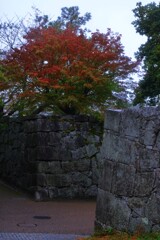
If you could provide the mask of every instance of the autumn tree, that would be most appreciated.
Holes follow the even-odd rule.
[[[33,12],[22,18],[8,19],[8,18],[4,21],[0,20],[0,57],[5,54],[6,51],[10,51],[16,47],[20,47],[24,42],[24,40],[23,36],[27,34],[32,28],[46,28],[50,26],[51,26],[60,30],[64,30],[65,28],[70,26],[71,27],[78,30],[88,22],[91,18],[91,14],[89,13],[85,13],[84,16],[81,16],[79,11],[79,7],[78,6],[75,6],[71,7],[65,7],[61,9],[61,16],[59,16],[56,20],[52,20],[48,15],[43,14],[40,10],[35,7],[32,7]]]
[[[118,81],[125,78],[131,73],[135,71],[137,63],[133,62],[124,54],[123,47],[120,41],[121,36],[118,34],[114,34],[109,28],[106,34],[98,32],[93,33],[88,36],[85,29],[81,29],[92,16],[87,12],[84,16],[80,16],[79,7],[71,7],[69,8],[62,8],[61,16],[55,21],[50,21],[48,15],[41,15],[39,10],[35,9],[33,21],[30,26],[26,26],[22,20],[17,23],[8,22],[0,25],[0,42],[6,43],[6,50],[4,55],[1,59],[0,65],[3,69],[3,77],[0,75],[0,86],[2,101],[8,114],[12,114],[16,111],[21,115],[37,113],[46,110],[50,110],[55,112],[76,113],[87,113],[100,112],[107,104],[116,103],[116,99],[112,92],[118,90]]]
[[[160,100],[160,43],[160,4],[153,2],[143,6],[141,2],[138,2],[136,7],[133,11],[136,19],[133,23],[134,27],[139,34],[147,37],[146,43],[142,44],[139,49],[137,53],[137,58],[143,61],[143,66],[144,74],[142,79],[139,83],[139,87],[137,88],[136,95],[135,104],[144,102],[148,102],[150,105],[154,105],[159,104]]]
[[[91,17],[90,13],[86,13],[84,16],[80,16],[79,9],[78,7],[71,7],[67,8],[67,7],[61,9],[61,16],[56,19],[58,20],[52,21],[51,20],[48,15],[45,15],[40,12],[36,7],[32,7],[33,13],[28,15],[23,18],[6,19],[6,21],[0,21],[0,59],[6,58],[6,53],[12,52],[16,48],[18,48],[24,44],[25,39],[23,36],[27,34],[31,29],[38,28],[38,29],[45,28],[51,26],[57,29],[58,30],[63,30],[68,26],[69,26],[75,29],[75,30],[79,28],[79,30],[81,25],[85,25],[86,23]],[[1,91],[1,95],[0,93],[1,98],[1,102],[5,104],[11,101],[12,95],[8,98],[8,91],[4,90],[6,91]],[[2,71],[0,71],[0,75],[1,82],[3,81],[4,77],[2,73]],[[2,65],[1,67],[0,65],[0,70],[1,70]],[[13,112],[12,110],[11,113]]]
[[[7,106],[7,111],[12,113],[17,110],[21,115],[38,112],[45,110],[50,110],[56,112],[73,113],[92,113],[96,111],[102,111],[108,99],[112,100],[112,91],[117,89],[117,84],[118,79],[127,77],[130,73],[135,71],[136,63],[131,61],[124,53],[123,47],[120,41],[120,35],[113,33],[109,28],[106,34],[101,33],[98,31],[87,37],[84,32],[78,33],[69,27],[61,31],[53,27],[46,28],[33,28],[24,36],[25,40],[21,47],[17,48],[7,54],[5,58],[0,63],[5,70],[5,81],[0,81],[0,90],[8,93],[9,104]]]

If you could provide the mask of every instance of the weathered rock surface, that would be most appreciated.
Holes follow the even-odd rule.
[[[104,137],[101,152],[101,158],[103,169],[99,181],[98,196],[96,212],[96,218],[95,225],[104,228],[111,227],[115,229],[133,232],[139,229],[146,231],[155,231],[160,229],[160,107],[148,107],[146,108],[132,108],[122,111],[110,110],[106,111]]]
[[[85,116],[55,116],[49,117],[39,116],[39,117],[16,119],[6,119],[4,129],[0,135],[0,177],[12,184],[28,190],[35,194],[35,198],[38,200],[45,200],[52,199],[56,197],[74,198],[79,197],[83,198],[92,197],[96,197],[100,165],[98,160],[98,156],[102,142],[103,128],[103,124],[96,121],[92,118]]]

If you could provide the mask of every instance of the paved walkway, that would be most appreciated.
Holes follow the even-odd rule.
[[[3,240],[79,240],[84,236],[72,234],[55,234],[37,233],[0,233],[0,239]]]
[[[95,208],[96,204],[95,201],[79,200],[64,200],[45,202],[36,202],[34,201],[26,195],[12,189],[0,182],[0,240],[4,239],[5,240],[26,239],[31,240],[39,239],[40,240],[76,240],[80,236],[84,236],[92,234],[94,230]]]

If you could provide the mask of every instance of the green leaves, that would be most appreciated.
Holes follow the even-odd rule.
[[[113,33],[109,28],[106,33],[94,32],[88,38],[85,31],[81,29],[81,25],[83,25],[91,18],[90,14],[86,13],[83,17],[79,16],[78,7],[62,8],[62,15],[58,18],[57,23],[62,25],[58,27],[51,23],[47,23],[49,17],[36,15],[36,20],[39,24],[38,27],[33,27],[29,29],[23,37],[25,39],[20,46],[15,47],[12,51],[7,52],[4,59],[0,63],[4,70],[4,77],[7,81],[1,81],[1,91],[7,91],[9,102],[5,109],[9,114],[16,110],[21,115],[33,114],[40,111],[51,110],[57,113],[61,112],[66,113],[78,114],[89,113],[87,114],[103,113],[107,101],[116,100],[112,93],[118,89],[118,80],[126,78],[131,73],[136,71],[137,62],[133,62],[130,58],[125,55],[123,47],[121,43],[121,35]]]
[[[139,2],[135,5],[137,6],[133,11],[136,20],[132,23],[136,29],[137,32],[142,35],[146,35],[147,37],[151,37],[154,35],[158,34],[159,30],[160,22],[160,4],[157,4],[157,6],[155,2],[153,2],[143,6],[141,2]],[[158,29],[158,33],[157,31]]]
[[[133,11],[135,15],[136,19],[133,23],[135,27],[137,32],[142,35],[146,35],[147,39],[146,43],[140,46],[139,50],[135,56],[143,61],[143,66],[144,74],[143,78],[140,82],[137,91],[137,95],[135,101],[136,104],[142,102],[146,102],[150,104],[150,105],[154,105],[159,104],[159,99],[158,95],[160,94],[160,3],[156,5],[156,3],[154,2],[143,6],[141,2],[139,2],[136,7]]]
[[[79,9],[79,7],[78,6],[74,6],[72,7],[68,7],[70,8],[65,7],[61,9],[61,16],[57,18],[57,20],[49,24],[49,25],[57,28],[58,29],[63,30],[67,28],[65,27],[70,27],[78,30],[82,27],[81,26],[86,24],[91,18],[91,14],[86,12],[84,16],[80,16]]]

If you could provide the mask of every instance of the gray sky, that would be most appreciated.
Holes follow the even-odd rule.
[[[0,0],[0,13],[1,19],[5,19],[6,16],[10,19],[16,16],[22,17],[32,12],[32,6],[37,7],[42,13],[46,14],[55,19],[61,14],[61,8],[64,7],[78,6],[80,11],[82,15],[87,12],[91,12],[92,18],[89,23],[88,21],[87,27],[93,32],[98,29],[105,34],[107,28],[111,28],[113,32],[117,32],[122,34],[122,44],[124,45],[126,54],[130,57],[134,57],[134,52],[136,52],[141,44],[145,42],[145,38],[136,33],[134,27],[131,23],[135,18],[132,11],[136,6],[136,0],[74,0]],[[148,3],[152,2],[152,0],[140,0],[144,5]],[[153,2],[160,3],[156,0]]]

